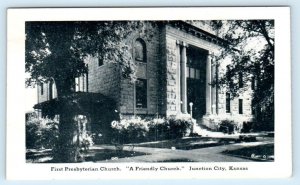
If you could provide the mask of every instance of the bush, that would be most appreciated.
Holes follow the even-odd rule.
[[[169,123],[166,119],[162,118],[157,118],[159,119],[154,118],[156,119],[151,120],[148,125],[149,126],[148,139],[151,141],[167,139],[171,138],[170,137],[170,127]]]
[[[41,133],[39,127],[40,122],[37,120],[33,120],[35,121],[30,121],[26,122],[26,148],[36,149],[41,147],[40,144]]]
[[[254,122],[243,122],[242,128],[241,131],[243,133],[248,133],[253,131],[255,123],[254,125]]]
[[[261,122],[253,121],[251,122],[243,122],[243,125],[241,131],[243,133],[255,132],[260,131],[274,131],[274,123],[272,122],[267,122],[259,121]]]
[[[111,142],[118,144],[133,143],[147,141],[151,141],[169,139],[173,139],[180,138],[186,135],[192,128],[193,122],[191,118],[174,117],[166,119],[162,118],[149,120],[142,119],[139,117],[136,118],[126,119],[119,121],[113,121],[111,125],[113,130],[113,133],[116,137]]]
[[[39,119],[35,119],[26,122],[26,148],[29,149],[49,148],[53,148],[57,142],[58,138],[58,122],[52,120],[44,119],[46,120]]]
[[[254,122],[253,125],[253,130],[258,131],[274,131],[274,122],[270,121],[261,121],[257,122]]]
[[[86,135],[82,135],[79,140],[80,140],[80,145],[81,149],[83,152],[87,152],[87,150],[88,150],[90,146],[94,145],[93,138],[93,136],[89,134],[84,134]]]
[[[236,123],[235,125],[234,121],[230,120],[222,120],[220,124],[219,125],[218,131],[219,129],[219,131],[224,133],[231,134],[235,131]]]
[[[113,138],[112,142],[114,143],[123,144],[128,143],[132,143],[144,141],[146,140],[146,136],[149,130],[148,126],[148,122],[138,117],[135,118],[128,119],[124,119],[120,121],[113,121],[111,125],[113,132],[116,137],[117,138]]]
[[[191,118],[179,117],[172,117],[168,119],[168,120],[170,127],[170,134],[172,139],[181,138],[185,136],[189,131],[191,131],[193,123]]]

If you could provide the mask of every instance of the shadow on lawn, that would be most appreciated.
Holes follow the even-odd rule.
[[[143,155],[147,155],[147,153],[131,151],[124,151],[126,150],[121,151],[105,149],[90,149],[83,155],[85,160],[81,162],[93,162],[102,161],[113,160],[117,160],[120,158],[125,158],[139,156]],[[26,162],[29,163],[55,163],[57,162],[53,160],[51,148],[46,150],[28,150],[26,154]]]
[[[125,158],[139,156],[143,155],[147,155],[147,153],[131,151],[124,151],[126,150],[120,151],[105,149],[91,149],[90,151],[89,149],[87,156],[86,154],[85,161],[88,162],[93,162],[109,160],[117,160],[120,158]]]
[[[218,146],[232,144],[241,142],[241,140],[240,139],[230,138],[220,138],[200,137],[194,137],[192,138],[186,138],[182,139],[170,140],[155,142],[148,143],[136,144],[136,146],[142,147],[161,148],[167,148],[172,149],[172,148],[176,149],[185,150],[190,150],[204,148]]]

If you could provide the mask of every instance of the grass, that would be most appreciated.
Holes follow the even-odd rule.
[[[29,162],[33,163],[36,162],[38,163],[47,161],[52,160],[52,150],[50,149],[44,149],[40,150],[33,149],[26,151],[26,161]]]
[[[185,150],[189,150],[203,148],[218,146],[223,145],[231,144],[239,142],[239,140],[237,139],[218,138],[202,137],[196,137],[194,138],[187,138],[181,139],[169,140],[157,142],[146,143],[135,145],[138,146],[142,147],[161,148],[166,148],[171,149],[175,147],[177,149]]]
[[[89,149],[88,152],[84,154],[84,161],[87,162],[93,162],[109,160],[117,160],[120,158],[132,157],[144,155],[148,155],[146,153],[131,151],[120,151],[105,149]],[[48,149],[49,150],[31,150],[27,151],[26,156],[26,162],[31,163],[55,163],[55,161],[53,161],[52,152],[52,151]]]
[[[229,155],[237,157],[250,159],[256,161],[274,161],[274,144],[265,144],[267,145],[262,145],[247,147],[241,149],[235,150],[227,150],[221,153],[228,155]]]
[[[93,162],[109,160],[117,160],[120,158],[125,158],[139,156],[143,155],[147,155],[147,153],[138,152],[132,151],[124,151],[126,150],[120,151],[105,149],[91,149],[93,150],[89,150],[89,151],[86,157],[85,156],[85,161],[88,162]]]
[[[195,161],[188,159],[184,158],[180,158],[182,159],[172,159],[157,161],[158,162],[195,162]]]

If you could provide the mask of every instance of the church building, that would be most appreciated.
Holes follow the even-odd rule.
[[[75,79],[76,84],[75,88],[75,92],[97,93],[101,94],[115,102],[115,112],[124,117],[136,115],[143,117],[152,117],[156,116],[167,117],[179,115],[188,116],[192,116],[199,124],[203,124],[213,129],[217,121],[226,119],[233,120],[241,123],[253,119],[253,111],[251,107],[252,97],[252,89],[248,89],[237,97],[232,98],[227,88],[219,88],[212,84],[218,80],[226,71],[226,64],[230,63],[230,59],[226,59],[222,62],[216,63],[215,59],[219,54],[226,41],[218,37],[218,33],[211,28],[208,21],[195,21],[193,24],[185,21],[170,21],[163,22],[157,27],[151,27],[151,24],[147,25],[153,30],[151,40],[147,36],[148,32],[134,32],[124,41],[130,48],[132,59],[136,66],[136,81],[132,82],[122,76],[121,68],[115,63],[106,63],[100,60],[96,57],[90,57],[87,59],[88,67],[88,73]],[[34,107],[43,111],[43,103],[56,98],[55,82],[51,82],[46,84],[41,84],[38,88],[38,104]],[[242,74],[237,74],[241,83],[238,84],[243,88]]]

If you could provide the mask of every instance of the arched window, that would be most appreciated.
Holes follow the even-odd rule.
[[[143,62],[147,62],[146,57],[146,46],[145,42],[141,39],[137,39],[135,42],[134,47],[134,53],[135,57],[134,55],[136,61]]]
[[[49,98],[50,100],[55,98],[55,87],[54,80],[51,80],[49,86]]]

